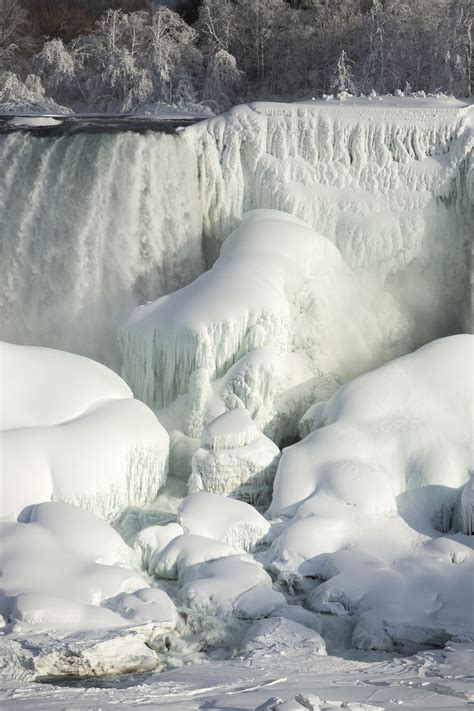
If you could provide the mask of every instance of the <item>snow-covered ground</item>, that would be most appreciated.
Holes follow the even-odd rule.
[[[31,209],[15,199],[5,224],[2,336],[99,354],[124,376],[83,356],[47,347],[0,344],[2,518],[0,632],[2,708],[34,709],[128,707],[254,709],[462,708],[472,704],[474,537],[473,387],[474,337],[468,333],[469,269],[467,254],[472,204],[472,132],[468,108],[452,100],[368,100],[240,107],[185,130],[184,136],[63,137],[60,141],[19,134],[1,138],[7,191],[32,189]],[[90,179],[80,158],[85,152],[97,171]]]

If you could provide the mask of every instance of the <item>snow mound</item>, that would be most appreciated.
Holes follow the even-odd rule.
[[[178,512],[178,521],[186,533],[190,533],[214,539],[246,551],[252,550],[265,536],[269,530],[270,526],[269,522],[251,506],[245,502],[206,492],[197,492],[185,498],[180,505]]]
[[[70,630],[125,626],[127,622],[121,615],[100,606],[101,602],[124,592],[130,593],[144,588],[146,584],[142,577],[132,570],[110,564],[115,559],[132,558],[132,550],[119,541],[119,536],[105,522],[85,511],[58,503],[39,505],[32,510],[28,523],[2,523],[2,544],[0,552],[0,564],[3,594],[0,609],[0,614],[13,625],[16,631],[27,631],[31,627],[46,625],[51,629],[66,627]],[[95,554],[91,542],[95,537],[97,544]],[[71,533],[71,524],[75,530]]]
[[[185,534],[175,538],[160,552],[152,558],[151,564],[148,568],[149,574],[162,578],[175,579],[181,578],[181,574],[190,566],[223,557],[238,554],[238,550],[226,543],[202,536],[193,534]]]
[[[118,532],[101,519],[87,511],[78,508],[70,504],[46,502],[28,508],[23,511],[19,519],[20,523],[33,523],[42,526],[60,539],[63,546],[77,554],[93,560],[98,563],[105,565],[125,564],[130,565],[133,561],[134,556],[132,551],[124,542]]]
[[[289,573],[317,578],[321,583],[309,593],[308,604],[314,611],[356,616],[353,644],[364,649],[390,649],[398,645],[411,649],[426,645],[443,645],[450,636],[474,630],[465,618],[474,566],[473,539],[469,534],[471,482],[466,483],[472,470],[472,377],[474,338],[466,334],[435,341],[415,352],[387,364],[344,385],[331,400],[307,417],[316,428],[301,442],[284,451],[275,480],[272,513],[282,515],[282,531],[274,541],[270,555],[276,570],[285,576]]]
[[[212,493],[231,496],[262,508],[266,508],[270,501],[273,482],[280,454],[279,448],[267,437],[258,430],[247,411],[241,408],[235,408],[224,413],[211,422],[204,428],[201,439],[202,446],[194,453],[192,460],[192,475],[188,483],[189,492],[204,490]]]
[[[170,523],[165,525],[157,525],[144,528],[138,533],[135,544],[135,548],[141,550],[143,568],[152,574],[155,567],[155,562],[156,558],[167,545],[174,539],[184,533],[182,527],[176,523]]]
[[[243,594],[260,586],[267,588],[269,597],[272,596],[271,579],[260,564],[248,557],[237,555],[231,555],[188,567],[183,570],[180,580],[181,585],[178,596],[181,603],[198,610],[211,610],[215,613],[230,615],[234,613],[234,607]],[[254,604],[250,603],[250,607],[261,609],[261,604],[257,605],[255,600]]]
[[[224,411],[245,407],[258,427],[276,442],[297,435],[297,423],[306,408],[331,384],[333,393],[340,382],[411,348],[411,317],[404,313],[379,281],[366,273],[356,273],[345,264],[336,246],[293,216],[273,210],[257,210],[245,215],[240,226],[227,238],[213,267],[183,289],[136,309],[121,330],[120,340],[123,357],[123,375],[139,397],[153,407],[167,409],[160,417],[169,431],[186,435],[174,435],[172,451],[173,468],[186,471],[186,452],[197,447],[190,441],[200,438],[203,428]],[[229,419],[228,423],[240,431],[242,425]]]
[[[108,519],[129,504],[142,504],[153,499],[166,480],[168,461],[169,437],[152,412],[142,403],[133,399],[130,389],[116,374],[99,364],[74,354],[47,349],[1,343],[0,348],[0,372],[2,395],[0,406],[0,450],[2,485],[1,517],[14,519],[27,505],[51,499],[77,504]]]
[[[326,655],[326,647],[323,639],[318,632],[299,623],[280,617],[255,621],[244,638],[243,653],[254,659],[267,655],[292,654],[318,655],[322,656]]]
[[[135,625],[153,623],[155,636],[159,627],[161,631],[174,630],[178,621],[178,614],[174,604],[170,599],[165,591],[159,589],[147,587],[136,591],[132,593],[120,593],[116,596],[105,601],[104,605]]]

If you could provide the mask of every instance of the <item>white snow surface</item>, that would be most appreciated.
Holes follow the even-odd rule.
[[[186,533],[191,533],[203,536],[227,543],[242,550],[252,550],[266,535],[270,527],[270,523],[248,503],[206,492],[197,492],[185,498],[178,509],[178,521]]]
[[[472,611],[472,587],[474,560],[472,536],[464,535],[471,524],[465,501],[470,497],[472,462],[472,438],[474,338],[468,334],[438,340],[346,384],[324,405],[313,411],[313,431],[304,440],[284,451],[275,480],[271,512],[282,515],[283,529],[272,544],[270,557],[280,574],[315,578],[319,583],[310,590],[307,600],[312,610],[352,616],[355,624],[351,641],[362,649],[390,649],[397,645],[441,645],[454,634],[474,634]]]
[[[398,359],[418,345],[467,325],[468,250],[472,188],[472,128],[469,107],[453,100],[348,100],[291,105],[258,103],[236,109],[186,130],[180,137],[123,135],[41,139],[31,136],[2,136],[0,192],[8,205],[0,275],[0,328],[8,339],[64,346],[119,366],[114,327],[138,303],[160,298],[132,311],[120,335],[124,374],[138,396],[159,409],[157,418],[108,368],[71,353],[3,344],[0,352],[2,503],[8,522],[1,524],[0,666],[5,708],[41,709],[122,707],[283,709],[463,708],[472,703],[472,581],[474,576],[472,422],[473,336],[443,338]],[[224,495],[254,471],[269,489],[272,477],[262,474],[299,430],[304,439],[282,451],[269,512],[264,516],[246,502],[204,491],[185,496],[192,461],[191,490],[211,472]],[[96,676],[147,671],[150,675],[88,687],[23,684],[39,676]],[[172,476],[165,490],[169,444]],[[91,512],[116,521],[117,531]]]
[[[240,499],[257,506],[266,508],[270,502],[272,488],[280,454],[280,450],[273,441],[259,431],[247,410],[240,408],[233,408],[214,419],[203,429],[201,440],[201,447],[195,451],[192,460],[192,474],[188,482],[188,490],[191,492],[203,490]]]
[[[107,518],[113,517],[129,504],[143,504],[155,497],[167,476],[169,437],[154,415],[143,403],[133,399],[130,389],[117,375],[104,366],[74,354],[48,349],[0,343],[0,376],[2,397],[0,401],[0,450],[2,493],[0,513],[3,518],[15,519],[26,506],[51,499],[75,503]]]

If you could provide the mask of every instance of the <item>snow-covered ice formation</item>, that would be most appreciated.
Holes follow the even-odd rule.
[[[0,198],[3,238],[0,248],[0,338],[13,342],[61,348],[92,357],[117,368],[119,364],[116,330],[126,311],[143,301],[176,289],[197,276],[204,268],[201,244],[201,215],[196,160],[190,147],[180,137],[150,132],[146,135],[125,131],[117,134],[106,134],[40,137],[20,132],[0,136]]]
[[[107,518],[113,517],[129,504],[143,504],[153,499],[166,480],[168,463],[169,437],[152,412],[141,402],[134,399],[128,386],[114,373],[102,365],[74,354],[48,349],[0,343],[0,375],[2,395],[0,399],[0,452],[2,491],[0,510],[2,518],[16,518],[25,506],[53,499],[77,504]]]
[[[201,438],[201,446],[194,454],[192,460],[192,474],[187,486],[190,492],[203,490],[209,492],[229,496],[246,501],[257,507],[266,508],[270,502],[274,479],[280,454],[279,448],[256,427],[247,410],[239,407],[227,411],[210,422],[203,430]]]
[[[469,230],[472,175],[469,171],[472,140],[468,104],[450,99],[393,98],[382,101],[355,100],[347,103],[314,101],[300,104],[253,103],[190,127],[178,136],[124,133],[45,138],[15,134],[0,136],[0,194],[7,205],[0,263],[0,335],[3,339],[67,348],[117,365],[115,329],[127,309],[186,284],[214,262],[222,242],[239,223],[243,213],[255,208],[271,208],[291,213],[334,242],[349,266],[386,278],[387,284],[415,317],[417,345],[443,334],[467,315],[468,264],[465,251]],[[29,289],[34,274],[36,289]],[[59,220],[56,205],[63,206]]]
[[[15,631],[39,628],[78,630],[100,627],[115,628],[131,624],[118,612],[119,606],[110,602],[104,608],[101,603],[112,600],[121,593],[133,593],[147,587],[146,581],[132,569],[133,551],[126,546],[120,536],[104,521],[88,512],[68,504],[50,502],[31,507],[20,523],[2,523],[2,543],[0,554],[2,577],[2,596],[0,612],[7,624],[13,625]]]
[[[214,539],[246,551],[252,550],[262,541],[269,530],[270,526],[269,522],[248,503],[206,492],[197,492],[185,498],[180,505],[178,512],[178,521],[186,533],[191,533]]]
[[[469,614],[474,567],[473,540],[470,534],[470,481],[466,484],[472,469],[472,376],[474,361],[474,337],[459,335],[437,341],[347,383],[327,403],[319,405],[305,418],[313,430],[304,440],[284,451],[276,476],[271,511],[282,518],[283,529],[273,542],[270,557],[283,578],[291,574],[319,581],[306,598],[312,610],[354,617],[353,643],[359,647],[384,649],[399,645],[443,644],[452,634],[474,634]]]
[[[244,212],[256,208],[273,208],[293,214],[334,242],[348,265],[385,277],[416,318],[418,344],[442,334],[454,319],[462,323],[468,296],[468,266],[465,253],[471,220],[473,130],[471,106],[453,100],[424,102],[417,99],[391,99],[380,102],[360,99],[347,106],[339,102],[311,102],[300,104],[255,103],[233,108],[226,114],[189,128],[185,133],[191,143],[197,144],[204,229],[207,236],[206,249],[216,255],[221,241],[235,228]]]
[[[405,351],[410,341],[411,318],[402,312],[392,296],[384,290],[379,281],[367,274],[358,274],[345,265],[335,245],[290,215],[272,210],[257,210],[248,214],[222,247],[220,256],[212,268],[187,287],[135,310],[121,331],[124,377],[131,385],[136,395],[153,407],[166,409],[159,417],[171,433],[171,468],[189,473],[189,460],[196,449],[203,428],[218,415],[237,406],[247,408],[259,427],[274,440],[281,441],[296,435],[299,418],[313,400],[332,392],[349,377]]]

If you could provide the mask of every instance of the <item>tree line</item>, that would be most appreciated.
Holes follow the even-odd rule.
[[[177,0],[165,3],[147,0],[0,0],[0,102],[19,94],[43,94],[62,105],[76,109],[128,111],[145,104],[160,102],[173,105],[201,103],[218,112],[238,102],[253,100],[291,100],[341,93],[359,94],[405,92],[430,92],[461,96],[472,95],[472,0],[200,0]]]

